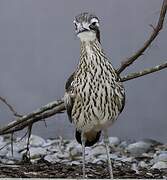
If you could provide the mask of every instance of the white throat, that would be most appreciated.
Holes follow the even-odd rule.
[[[89,41],[94,41],[96,38],[96,34],[94,32],[90,31],[84,31],[86,32],[82,32],[77,35],[80,39],[82,41],[88,42]]]

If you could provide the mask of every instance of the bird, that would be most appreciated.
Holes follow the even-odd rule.
[[[75,29],[76,36],[80,39],[80,57],[79,62],[72,74],[68,79],[65,85],[64,103],[66,108],[68,117],[71,123],[73,123],[75,127],[75,135],[76,139],[82,146],[82,151],[83,165],[82,163],[83,178],[85,178],[85,147],[92,146],[99,141],[101,134],[103,134],[106,151],[108,162],[108,166],[109,170],[110,178],[113,179],[113,173],[110,155],[109,142],[108,129],[117,119],[119,115],[122,111],[124,107],[125,103],[125,90],[119,75],[116,70],[113,66],[110,59],[105,53],[102,47],[100,39],[100,21],[98,17],[92,13],[87,12],[83,12],[76,16],[73,21]]]

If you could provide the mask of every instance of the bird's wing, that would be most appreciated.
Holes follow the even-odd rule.
[[[72,82],[73,84],[74,76],[75,73],[73,73],[68,79],[65,86],[66,93],[65,91],[64,101],[67,112],[68,117],[69,117],[70,122],[72,122],[72,118],[71,115],[74,102],[74,97],[72,97],[73,89],[74,88]]]

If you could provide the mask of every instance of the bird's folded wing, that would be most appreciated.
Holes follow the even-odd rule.
[[[67,114],[69,118],[70,122],[72,122],[72,118],[71,115],[74,102],[74,97],[72,97],[73,93],[73,87],[74,89],[73,85],[74,77],[74,72],[68,79],[66,83],[65,88],[66,91],[64,97],[64,101],[67,112]]]

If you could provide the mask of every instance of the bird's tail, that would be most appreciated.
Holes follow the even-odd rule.
[[[86,139],[85,146],[91,146],[95,144],[95,143],[99,141],[101,133],[101,131],[95,132],[97,131],[89,131],[91,132],[86,132],[84,135]],[[78,143],[82,144],[81,137],[81,132],[76,130],[75,136]]]

